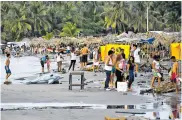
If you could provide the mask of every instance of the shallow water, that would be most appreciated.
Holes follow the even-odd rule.
[[[15,79],[24,77],[33,76],[38,76],[37,72],[38,73],[42,72],[41,71],[40,59],[38,57],[30,56],[24,56],[26,57],[14,58],[16,57],[11,57],[10,62],[10,67],[12,74],[9,79],[10,81],[11,79],[12,83],[19,84],[20,82],[15,80]],[[6,57],[4,56],[0,56],[1,60],[1,64],[0,66],[1,70],[0,77],[0,83],[2,83],[5,79],[6,74],[5,72],[5,68],[4,68]],[[55,62],[51,62],[51,69],[53,68],[57,68],[57,63]],[[45,63],[45,72],[47,71],[47,67]]]
[[[118,114],[123,113],[128,114],[137,113],[141,112],[141,114],[133,114],[136,116],[143,116],[152,119],[154,119],[154,112],[160,116],[160,119],[169,119],[169,115],[171,115],[174,110],[178,109],[179,112],[179,107],[181,100],[179,97],[169,96],[171,97],[164,96],[158,95],[160,96],[155,96],[151,94],[148,94],[148,97],[150,97],[156,101],[153,103],[147,103],[138,105],[132,104],[134,105],[101,105],[103,104],[96,105],[92,104],[74,103],[19,103],[21,104],[15,103],[5,103],[1,104],[1,111],[8,110],[15,110],[36,109],[94,109],[106,109],[115,110],[117,115]],[[13,82],[17,84],[20,83],[22,82],[14,79],[18,78],[32,76],[38,76],[38,74],[36,74],[41,72],[41,68],[39,58],[31,56],[26,57],[14,58],[12,56],[11,61],[10,68],[12,72],[12,76],[10,78]],[[146,89],[149,88],[149,84],[148,80],[147,75],[144,74],[144,76],[135,78],[135,82],[132,87],[136,93],[132,93],[138,95],[139,95],[139,91],[142,89]],[[6,59],[4,56],[0,56],[1,58],[1,67],[0,80],[1,84],[4,81],[5,77],[4,63]],[[142,79],[146,81],[147,82],[142,83],[142,81],[139,86],[136,82],[141,80]],[[52,68],[56,68],[56,66],[57,66],[55,62],[52,62],[51,65]],[[94,85],[96,84],[100,84],[97,79],[97,82],[93,81]],[[78,79],[79,77],[77,76],[73,79]],[[99,78],[103,80],[105,79],[103,78]],[[68,81],[67,78],[66,81]]]
[[[36,110],[43,109],[47,109],[51,110],[56,109],[93,109],[99,109],[103,110],[110,109],[115,110],[115,113],[118,114],[128,114],[138,116],[142,116],[147,118],[154,119],[155,118],[154,114],[157,114],[157,117],[160,117],[160,119],[169,119],[169,117],[172,113],[172,111],[174,111],[179,108],[179,105],[181,104],[175,103],[172,105],[167,104],[165,103],[161,105],[160,103],[150,103],[135,105],[111,105],[97,104],[93,104],[75,103],[2,103],[1,107],[1,111],[20,110],[27,110],[31,109]],[[180,114],[179,110],[178,109],[177,114]]]

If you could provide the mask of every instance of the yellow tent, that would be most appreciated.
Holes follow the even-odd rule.
[[[101,60],[104,61],[105,53],[105,46],[100,46],[101,54]]]
[[[105,46],[101,46],[101,57],[103,62],[104,60],[107,55],[109,50],[111,50],[112,47],[116,48],[115,49],[115,53],[118,54],[121,52],[121,49],[124,49],[124,51],[126,59],[128,59],[130,52],[130,45],[124,45],[112,44],[108,44]]]
[[[172,43],[170,46],[171,52],[171,56],[175,56],[177,60],[182,60],[182,50],[181,52],[182,47],[182,43]]]

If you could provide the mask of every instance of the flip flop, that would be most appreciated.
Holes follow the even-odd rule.
[[[11,81],[5,81],[4,84],[8,85],[12,83]]]

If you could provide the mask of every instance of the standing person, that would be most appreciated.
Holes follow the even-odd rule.
[[[116,79],[117,77],[115,84],[115,88],[117,88],[117,82],[121,82],[122,76],[122,71],[119,67],[120,61],[121,63],[121,57],[122,59],[121,54],[118,54],[116,60]]]
[[[79,49],[79,55],[80,53],[79,57],[80,55],[80,70],[83,70],[83,56],[81,50],[81,45]]]
[[[48,55],[47,55],[43,57],[42,57],[40,61],[42,68],[42,73],[44,73],[44,65],[46,62],[48,58]]]
[[[5,84],[11,83],[12,82],[8,81],[9,76],[10,78],[11,72],[11,71],[9,67],[10,65],[10,59],[11,57],[9,53],[7,53],[6,57],[7,55],[7,58],[5,64],[6,75],[6,79],[4,83]]]
[[[96,70],[94,69],[98,69],[99,63],[99,55],[97,47],[94,48],[93,57],[93,72],[95,72],[94,76],[95,74],[96,76]]]
[[[38,47],[36,47],[35,50],[35,55],[39,54],[38,53]]]
[[[76,54],[74,48],[73,50],[71,50],[71,62],[68,71],[70,71],[71,68],[72,67],[73,69],[72,69],[74,71],[74,68],[75,68],[75,63],[76,63]],[[72,66],[73,66],[73,67]]]
[[[49,73],[50,71],[50,58],[48,56],[46,63],[47,63],[47,67]]]
[[[89,51],[87,46],[88,45],[84,44],[84,48],[82,48],[81,52],[82,56],[83,68],[85,68],[87,64],[87,60]]]
[[[176,92],[178,95],[178,87],[177,83],[178,71],[178,62],[176,60],[175,56],[172,56],[171,59],[173,63],[171,70],[171,81],[175,87],[176,88]]]
[[[160,62],[159,64],[160,59],[158,55],[157,57],[155,54],[154,59],[152,63],[152,65],[153,77],[151,83],[151,88],[155,87],[154,86],[155,77],[156,78],[158,78],[158,86],[159,86],[161,81],[161,77],[162,77],[160,73]]]
[[[116,75],[117,79],[115,83],[115,87],[117,88],[117,82],[123,82],[124,78],[124,72],[126,71],[126,67],[127,63],[126,65],[125,55],[124,54],[120,54],[122,55],[119,55],[116,61]]]
[[[39,54],[41,55],[42,54],[42,50],[40,46],[39,47]]]
[[[67,48],[67,52],[66,50],[67,56],[70,54],[70,46],[68,44]]]
[[[58,72],[61,72],[62,68],[62,60],[64,60],[64,59],[60,52],[56,55],[56,60],[58,68]]]
[[[134,74],[136,70],[137,72],[137,68],[135,67],[136,65],[135,61],[133,56],[130,56],[130,57],[127,64],[127,70],[129,74],[128,88],[128,91],[131,91],[131,86],[134,81]]]
[[[105,86],[106,91],[107,90],[111,90],[109,87],[109,83],[111,79],[111,74],[113,63],[112,58],[114,54],[114,53],[111,49],[108,53],[108,56],[106,57],[105,64],[106,77]]]
[[[114,79],[116,71],[116,66],[115,68],[116,62],[117,55],[116,57],[115,52],[115,48],[113,47],[110,49],[113,51],[112,62],[113,64],[111,74],[110,87],[113,88],[114,84]]]
[[[123,59],[124,58],[125,60],[125,56],[124,49],[121,49],[121,54]]]
[[[134,49],[133,54],[133,56],[135,60],[136,66],[137,71],[140,63],[140,58],[139,54],[140,50],[139,47],[138,49],[136,44],[133,45],[133,51]],[[137,75],[138,71],[135,72],[135,77],[137,77]]]

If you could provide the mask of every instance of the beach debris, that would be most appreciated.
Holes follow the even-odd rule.
[[[163,93],[174,92],[176,89],[174,84],[170,81],[163,81],[165,82],[161,82],[160,86],[155,87],[154,89],[155,93]]]
[[[61,77],[58,75],[54,73],[53,74],[51,73],[47,73],[49,74],[44,74],[40,76],[33,80],[25,80],[25,83],[28,84],[59,84],[59,80],[63,78],[64,77]]]
[[[160,86],[156,86],[154,89],[150,89],[140,90],[140,94],[151,93],[165,93],[174,92],[176,89],[174,84],[170,81],[164,80],[166,81],[161,82]]]
[[[105,117],[105,120],[127,120],[126,117],[122,117],[116,118]]]
[[[131,116],[127,117],[121,116],[122,117],[113,118],[109,117],[105,117],[105,120],[150,120],[148,118],[137,116]]]

